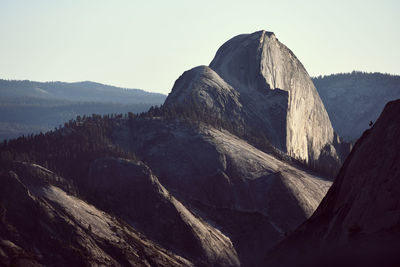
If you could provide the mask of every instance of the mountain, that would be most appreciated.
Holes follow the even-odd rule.
[[[44,265],[71,266],[102,265],[125,266],[147,266],[151,265],[164,266],[192,266],[190,262],[162,248],[113,216],[96,208],[75,196],[74,188],[69,181],[38,165],[25,163],[14,163],[10,171],[0,170],[1,185],[0,194],[1,205],[0,252],[0,262],[7,266],[40,266]]]
[[[311,264],[322,266],[340,266],[344,263],[355,266],[396,266],[400,261],[398,253],[400,246],[400,203],[399,199],[400,187],[400,142],[397,137],[400,133],[400,121],[398,115],[400,111],[400,99],[387,104],[382,113],[372,128],[366,131],[356,143],[351,153],[341,169],[332,186],[314,214],[291,235],[280,244],[269,260],[269,266],[295,266],[294,263],[304,266]]]
[[[336,132],[347,141],[354,141],[358,139],[365,130],[369,128],[369,121],[375,122],[387,102],[400,98],[400,76],[380,73],[367,73],[355,71],[351,73],[343,73],[316,77],[312,79],[325,106],[331,120],[333,126]]]
[[[189,257],[196,266],[212,265],[239,266],[238,256],[229,238],[205,221],[191,212],[159,183],[157,178],[145,164],[137,160],[133,154],[127,153],[114,146],[107,137],[111,130],[117,127],[124,119],[106,119],[99,116],[87,118],[84,123],[72,123],[67,127],[54,132],[10,141],[7,146],[14,151],[2,147],[0,153],[1,175],[2,192],[0,199],[2,225],[6,226],[0,236],[3,242],[10,245],[12,249],[6,248],[1,262],[10,262],[30,254],[29,262],[48,264],[56,262],[57,257],[63,265],[70,265],[74,263],[70,258],[75,258],[79,264],[90,263],[124,266],[149,263],[158,266],[175,266],[174,260],[183,266],[191,266],[190,262],[181,257]],[[30,218],[33,226],[25,228],[25,214],[39,214]],[[17,198],[28,195],[27,202],[19,202]],[[16,192],[14,179],[22,189]],[[133,263],[130,254],[139,256]],[[58,175],[40,165],[56,171],[62,175]],[[42,164],[30,163],[25,161],[32,161]],[[173,260],[162,259],[167,256]],[[81,234],[83,227],[86,234]]]
[[[267,248],[271,248],[310,216],[332,183],[306,169],[302,169],[259,150],[225,130],[219,130],[206,125],[192,125],[183,121],[141,116],[128,119],[122,117],[110,118],[98,116],[89,117],[82,121],[69,122],[65,127],[45,134],[12,140],[2,145],[0,152],[1,168],[6,173],[16,173],[26,189],[26,194],[35,196],[36,187],[29,184],[46,180],[45,188],[56,186],[84,205],[89,205],[106,214],[112,214],[120,224],[133,229],[147,240],[151,240],[172,255],[178,255],[197,265],[210,265],[233,266],[258,264]],[[2,195],[3,221],[16,231],[2,235],[6,242],[11,242],[22,249],[27,256],[38,254],[28,244],[18,240],[17,235],[31,237],[29,230],[20,229],[23,215],[15,219],[13,213],[20,210],[7,205],[16,201],[7,194]],[[32,166],[41,170],[43,166],[58,173],[52,181],[43,174],[25,177],[21,166]],[[77,253],[93,255],[92,246],[74,247]],[[42,255],[48,255],[44,239],[38,239],[36,246]],[[117,255],[107,251],[111,261],[122,264]],[[36,259],[41,264],[54,260],[50,257]],[[116,243],[108,243],[113,253],[119,249]],[[74,203],[66,202],[63,209],[73,209]],[[40,230],[43,224],[39,216],[35,224]],[[50,233],[64,230],[48,226]],[[60,258],[62,262],[68,263],[68,259]],[[50,255],[57,255],[61,251],[55,251]],[[64,179],[69,185],[63,185]]]
[[[252,34],[243,34],[233,38],[222,45],[217,52],[209,67],[203,66],[197,67],[184,73],[176,82],[164,105],[168,107],[185,107],[212,114],[225,121],[232,123],[239,132],[253,132],[265,139],[274,147],[288,155],[320,170],[325,169],[331,173],[338,169],[341,163],[342,156],[339,152],[342,148],[338,137],[334,132],[327,113],[321,100],[313,84],[304,67],[291,51],[278,40],[272,32],[260,31]]]
[[[200,216],[214,225],[231,239],[242,264],[247,265],[257,264],[267,248],[271,248],[288,233],[292,231],[307,218],[311,215],[331,185],[331,181],[325,179],[310,171],[291,164],[261,151],[225,130],[220,130],[204,125],[190,127],[185,124],[177,124],[173,121],[167,122],[156,120],[134,120],[114,134],[115,142],[126,149],[133,152],[146,163],[157,176],[162,184],[188,207],[195,211]]]
[[[44,83],[28,81],[18,81],[0,80],[0,140],[14,138],[19,136],[48,131],[60,126],[69,120],[74,119],[79,115],[80,116],[95,114],[116,114],[132,112],[137,113],[144,112],[154,105],[160,105],[164,101],[165,96],[161,94],[151,93],[136,89],[126,89],[90,82],[69,83],[55,82],[50,82]]]
[[[212,226],[191,212],[165,189],[147,166],[140,162],[111,158],[101,158],[93,162],[90,167],[87,184],[89,193],[93,202],[98,203],[98,206],[111,211],[130,224],[147,236],[169,250],[192,259],[198,265],[236,266],[240,264],[237,254],[229,238]],[[104,197],[109,198],[104,201]]]
[[[150,108],[146,113],[109,116],[91,115],[68,121],[64,126],[49,132],[10,140],[0,145],[0,165],[4,176],[19,180],[23,189],[14,195],[11,189],[1,195],[2,219],[8,226],[1,242],[19,247],[18,251],[4,248],[1,260],[8,263],[30,254],[30,262],[47,265],[57,259],[66,266],[76,263],[64,256],[62,247],[80,263],[114,265],[133,265],[147,262],[151,265],[239,266],[259,266],[268,252],[310,217],[332,184],[331,178],[347,152],[334,133],[325,109],[309,77],[301,64],[290,51],[271,32],[261,31],[235,37],[220,48],[210,66],[199,66],[184,73],[175,83],[163,106]],[[18,211],[29,204],[19,204],[17,195],[30,196],[39,207],[35,211],[46,216],[32,216],[32,228],[24,229],[24,215]],[[25,175],[24,166],[44,171],[37,175]],[[100,229],[94,223],[104,217],[107,225]],[[76,210],[88,210],[90,216],[83,217]],[[52,233],[65,233],[64,223],[72,231],[60,236]],[[42,221],[49,217],[57,221],[60,225]],[[1,179],[1,185],[10,183],[11,178]],[[132,264],[128,255],[136,255]],[[118,242],[107,237],[119,236]],[[55,235],[54,243],[47,243]],[[73,240],[71,245],[64,235]],[[53,173],[51,178],[43,173]],[[324,171],[326,176],[314,170]],[[154,256],[157,262],[149,262]]]
[[[145,104],[162,103],[166,99],[164,95],[157,93],[152,93],[137,89],[129,89],[116,87],[88,81],[71,83],[61,82],[37,82],[25,80],[0,80],[0,95],[1,99],[29,98],[33,98],[59,100],[65,100],[83,102],[96,102],[109,103],[132,104]]]

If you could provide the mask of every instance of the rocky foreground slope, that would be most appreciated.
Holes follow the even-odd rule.
[[[339,173],[332,186],[314,214],[290,236],[276,248],[275,252],[268,259],[269,266],[328,266],[338,266],[344,264],[362,266],[396,266],[400,261],[399,253],[400,249],[400,141],[398,137],[400,133],[400,100],[388,103],[372,129],[366,131],[358,141]]]
[[[74,189],[70,182],[56,175],[52,172],[38,165],[25,163],[15,163],[7,170],[0,170],[0,201],[1,205],[0,224],[0,264],[7,266],[107,266],[147,266],[151,265],[162,266],[190,266],[192,263],[164,249],[149,240],[130,226],[114,216],[102,211],[74,196]]]

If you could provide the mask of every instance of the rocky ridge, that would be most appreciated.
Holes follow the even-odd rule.
[[[147,166],[142,163],[121,159],[109,158],[97,159],[91,166],[87,182],[92,201],[117,215],[136,229],[168,250],[191,259],[198,265],[239,266],[239,260],[236,252],[229,238],[224,235],[218,230],[191,212],[162,186],[157,178]]]
[[[152,265],[163,266],[192,266],[191,262],[164,249],[148,239],[127,224],[89,204],[75,196],[74,188],[68,181],[39,165],[17,162],[13,164],[12,170],[2,170],[0,174],[1,187],[0,192],[1,213],[0,244],[0,262],[5,265],[16,266],[69,266],[73,265],[80,266],[110,265],[117,266],[148,266]]]

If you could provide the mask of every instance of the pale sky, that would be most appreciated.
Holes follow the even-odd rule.
[[[129,88],[136,88],[168,94],[175,80],[185,71],[199,65],[208,65],[221,45],[235,35],[262,30],[273,31],[280,41],[290,48],[304,65],[311,76],[356,70],[400,74],[400,0],[346,0],[342,1],[322,0],[282,1],[188,0],[140,0],[67,0],[0,0],[0,79],[26,79],[40,81],[65,81],[69,82],[88,80]]]

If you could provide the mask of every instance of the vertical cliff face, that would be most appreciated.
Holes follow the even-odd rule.
[[[221,46],[210,65],[222,78],[240,93],[243,106],[247,106],[250,110],[269,122],[276,120],[275,114],[265,112],[264,105],[271,105],[271,98],[281,91],[279,101],[288,103],[285,111],[286,116],[284,137],[277,145],[291,156],[309,163],[317,162],[321,155],[321,151],[327,151],[328,146],[330,157],[336,158],[335,148],[329,147],[334,141],[334,132],[326,110],[308,74],[302,64],[286,46],[279,42],[272,32],[260,31],[252,34],[245,34],[234,37]],[[286,105],[280,102],[280,106]]]
[[[252,92],[244,93],[229,84],[217,73],[212,69],[206,66],[199,66],[183,73],[175,83],[173,88],[166,100],[164,106],[167,107],[179,107],[191,110],[209,117],[221,119],[225,122],[230,122],[238,132],[247,131],[251,131],[252,133],[264,135],[274,146],[286,153],[286,121],[287,99],[287,93],[281,90],[271,91],[253,90]],[[249,69],[255,64],[249,64]],[[270,116],[263,115],[268,113]]]
[[[228,122],[230,127],[236,129],[235,134],[239,133],[241,137],[252,136],[262,140],[267,140],[271,145],[292,157],[302,161],[311,166],[326,173],[335,173],[341,165],[341,159],[347,154],[340,145],[338,138],[335,134],[324,106],[310,78],[302,64],[286,46],[279,42],[272,32],[260,31],[250,34],[245,34],[234,37],[221,46],[209,67],[203,66],[197,67],[185,72],[176,82],[171,92],[165,102],[165,107],[179,107],[211,117],[221,119],[224,123]]]

